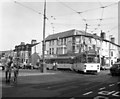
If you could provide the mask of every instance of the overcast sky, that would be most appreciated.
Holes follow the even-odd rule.
[[[69,0],[69,3],[68,0],[47,0],[47,16],[48,20],[46,20],[46,37],[51,34],[60,32],[72,29],[85,30],[85,26],[86,22],[89,25],[87,31],[87,32],[92,33],[97,33],[97,35],[100,35],[100,31],[102,30],[106,32],[107,38],[107,40],[109,35],[113,35],[116,39],[116,43],[118,43],[117,38],[118,40],[118,4],[115,4],[117,0]],[[0,51],[14,49],[15,45],[19,45],[21,42],[30,43],[32,39],[36,39],[39,42],[41,42],[43,38],[42,39],[43,27],[43,7],[44,3],[42,1],[44,0],[15,0],[18,2],[14,2],[14,0],[3,0],[5,1],[0,3],[0,25],[1,29],[0,34]],[[41,53],[41,47],[39,44],[38,52]],[[103,6],[109,6],[105,8],[99,8]],[[83,12],[80,14],[76,12],[78,12]],[[86,18],[86,21],[82,20]],[[104,19],[101,22],[100,19]]]

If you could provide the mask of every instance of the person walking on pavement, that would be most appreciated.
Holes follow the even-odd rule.
[[[54,62],[53,65],[54,70],[56,71],[57,69],[57,64],[58,66],[57,62]]]
[[[56,61],[55,65],[55,69],[57,72],[57,69],[58,65]]]
[[[55,62],[53,62],[53,70],[55,70]]]
[[[13,61],[12,62],[12,57],[9,56],[8,60],[7,61],[5,72],[6,83],[10,83],[11,75],[11,68]]]
[[[19,63],[17,58],[16,58],[13,64],[13,74],[14,72],[13,81],[15,83],[17,83],[17,79],[19,71]]]

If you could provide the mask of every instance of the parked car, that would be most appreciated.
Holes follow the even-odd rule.
[[[120,75],[120,62],[118,62],[114,64],[113,65],[110,69],[110,72],[112,76],[116,75]]]
[[[34,64],[33,69],[39,69],[39,66],[35,65]]]
[[[26,64],[25,67],[25,69],[32,69],[32,65],[30,64]]]

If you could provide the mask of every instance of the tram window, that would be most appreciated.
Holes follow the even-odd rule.
[[[94,62],[94,59],[90,57],[88,59],[88,63],[90,63]]]

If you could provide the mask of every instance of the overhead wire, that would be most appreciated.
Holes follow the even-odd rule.
[[[64,3],[59,0],[57,0],[57,1],[66,7],[70,9],[74,12],[80,15],[82,19],[85,23],[86,25],[86,21],[85,18],[82,18],[84,17],[80,14],[84,12],[79,12],[75,10],[71,7]]]
[[[107,5],[107,6],[104,6],[99,2],[101,6],[102,5],[100,8],[102,9],[101,18],[99,19],[100,23],[98,24],[98,28],[95,28],[96,31],[101,26],[103,20],[103,15],[105,8],[112,6],[113,5],[117,4],[117,3],[112,3],[113,4]],[[99,1],[99,0],[98,0]]]
[[[76,13],[78,13],[81,17],[84,22],[85,22],[86,25],[87,23],[87,19],[83,18],[84,17],[80,14],[90,11],[100,9],[102,9],[101,18],[99,19],[100,23],[98,24],[98,28],[96,26],[95,30],[97,30],[101,25],[101,24],[103,20],[103,15],[105,7],[106,8],[114,5],[118,3],[113,3],[109,5],[103,6],[101,2],[99,0],[100,6],[100,7],[92,9],[90,9],[82,11],[77,11],[75,10],[71,7],[62,2],[61,2],[58,0],[56,1],[58,1],[63,5],[70,9]]]
[[[118,27],[118,26],[119,25],[115,26],[109,30],[108,29],[107,33],[112,31]]]
[[[41,12],[37,11],[34,9],[22,4],[17,1],[14,1],[14,3],[19,4],[19,5],[31,10],[34,12],[38,13],[39,14],[43,15]]]
[[[82,15],[82,13],[88,12],[89,11],[96,10],[102,8],[101,18],[100,19],[96,19],[96,20],[100,20],[100,23],[101,23],[102,20],[103,22],[103,13],[105,8],[112,6],[118,3],[109,4],[111,5],[104,6],[99,2],[101,6],[101,7],[96,8],[92,9],[85,10],[80,12],[81,11],[77,11],[71,7],[66,4],[62,2],[61,2],[58,0],[56,0],[60,2],[58,3],[60,3],[66,7],[70,9],[74,12],[80,15],[82,19],[83,22],[84,20],[85,24],[87,23],[89,19],[85,19]],[[35,12],[44,16],[41,12],[37,11],[36,10],[22,4],[16,1],[14,2],[26,8],[30,9]],[[49,21],[53,29],[53,34],[54,32],[54,28],[56,27],[53,26],[53,22],[50,22],[50,21],[47,17],[45,18]],[[55,20],[57,19],[53,16],[50,17],[53,18]],[[100,25],[98,27],[102,24],[97,24]],[[95,30],[97,29],[96,27]],[[92,22],[92,19],[91,20]],[[93,20],[94,20],[94,19],[93,18]]]
[[[19,1],[14,1],[14,3],[19,4],[19,5],[31,10],[34,12],[36,12],[36,13],[41,15],[43,16],[45,15],[40,12],[32,8],[22,4],[23,3],[17,2]],[[54,32],[54,27],[52,23],[50,22],[49,18],[45,16],[46,18],[50,23],[53,30],[53,34]],[[53,18],[55,21],[56,17],[55,19],[52,15],[51,18]]]
[[[102,18],[102,20],[109,20],[117,18],[118,17],[109,17],[105,18]],[[97,21],[101,19],[99,18],[95,18],[97,19],[86,19],[86,21]]]

